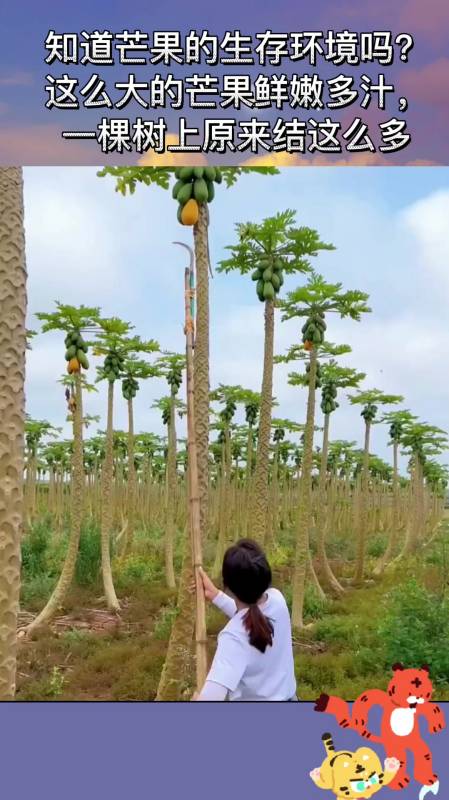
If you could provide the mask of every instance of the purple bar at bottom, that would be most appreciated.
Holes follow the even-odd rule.
[[[259,704],[224,703],[220,704],[192,703],[176,704],[140,703],[8,703],[0,704],[1,734],[1,796],[7,800],[22,800],[28,796],[50,800],[135,800],[148,797],[164,800],[192,797],[196,800],[239,800],[246,797],[250,800],[280,800],[286,798],[333,798],[332,793],[316,789],[309,776],[309,771],[322,763],[324,752],[321,737],[327,730],[333,734],[336,748],[354,750],[366,742],[353,733],[340,729],[329,715],[316,713],[311,703]],[[422,732],[433,752],[435,770],[440,778],[440,799],[449,797],[448,729],[430,737],[423,725]],[[406,790],[394,792],[385,787],[376,795],[418,800],[420,786],[413,782]],[[378,730],[379,718],[374,712],[368,726],[374,731]],[[370,744],[384,760],[382,747]],[[449,715],[449,704],[442,703],[447,719]]]

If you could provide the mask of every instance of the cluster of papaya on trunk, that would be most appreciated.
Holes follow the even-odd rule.
[[[66,350],[65,355],[65,359],[67,363],[67,372],[70,374],[80,372],[81,367],[87,370],[89,367],[89,362],[87,357],[88,347],[79,330],[75,330],[68,332],[65,338],[65,344]]]
[[[214,183],[220,184],[222,181],[222,174],[219,168],[211,167],[182,167],[175,170],[175,176],[177,180],[173,188],[172,197],[178,201],[179,205],[177,216],[178,220],[181,224],[193,226],[198,222],[200,205],[213,202],[215,191]]]

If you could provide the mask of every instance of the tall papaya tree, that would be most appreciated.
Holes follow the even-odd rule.
[[[359,391],[354,395],[348,395],[351,405],[362,405],[361,415],[365,423],[365,431],[363,457],[360,476],[361,480],[361,501],[359,517],[357,525],[357,548],[354,581],[355,586],[361,585],[364,577],[365,565],[366,537],[368,522],[369,465],[370,449],[370,437],[372,426],[376,418],[379,405],[383,406],[397,404],[403,401],[403,397],[399,395],[388,395],[377,389]]]
[[[138,358],[131,352],[124,361],[121,387],[123,396],[127,403],[128,419],[127,448],[127,465],[128,469],[127,482],[127,518],[125,536],[122,554],[125,558],[131,552],[134,536],[137,481],[136,475],[135,460],[134,413],[134,400],[139,390],[141,381],[158,376],[158,370],[146,361]],[[151,353],[159,351],[159,345],[155,340],[139,343],[139,353]]]
[[[274,323],[276,299],[283,284],[285,275],[308,272],[311,268],[309,258],[314,257],[322,250],[333,250],[334,246],[321,241],[316,230],[304,227],[295,227],[295,211],[289,210],[265,219],[260,223],[236,224],[238,242],[225,248],[231,251],[231,258],[221,261],[218,271],[224,272],[239,271],[243,276],[251,272],[256,285],[256,293],[259,300],[264,306],[264,348],[263,371],[257,452],[250,511],[253,538],[264,543],[267,523],[268,499],[269,452],[273,393]]]
[[[209,274],[211,270],[209,248],[210,205],[214,198],[216,186],[223,184],[228,188],[232,187],[241,175],[248,174],[271,175],[277,174],[279,170],[273,167],[181,167],[175,169],[171,167],[106,167],[98,173],[99,177],[109,175],[116,178],[116,190],[124,195],[134,193],[138,183],[148,186],[156,185],[167,191],[173,179],[172,195],[177,205],[177,218],[182,225],[193,226],[193,233],[195,253],[197,310],[196,315],[196,332],[194,354],[195,388],[195,421],[197,445],[201,527],[202,539],[206,537],[208,518],[209,462],[209,393],[210,389],[209,368]]]
[[[175,375],[170,375],[170,382],[171,394],[161,398],[153,404],[151,408],[156,408],[162,413],[162,421],[167,430],[167,445],[165,457],[165,530],[164,541],[165,563],[165,575],[168,588],[174,589],[176,585],[174,566],[175,524],[177,477],[177,450],[176,413],[181,417],[186,414],[186,405],[176,396],[182,381],[182,371],[178,371]]]
[[[281,304],[283,321],[294,319],[303,319],[302,338],[304,348],[309,354],[307,413],[304,435],[304,446],[302,472],[299,489],[299,503],[293,584],[292,605],[292,624],[295,629],[304,628],[303,611],[304,605],[306,572],[310,557],[309,534],[312,512],[312,474],[315,416],[315,402],[318,356],[318,349],[325,339],[326,323],[326,315],[335,314],[342,318],[348,317],[359,322],[362,314],[371,311],[367,305],[368,294],[357,290],[343,291],[341,283],[333,284],[326,282],[321,275],[313,271],[306,285],[288,293],[286,298]]]
[[[391,523],[387,546],[384,553],[380,558],[374,570],[374,575],[381,575],[396,553],[399,532],[400,516],[400,510],[399,495],[400,491],[399,468],[399,451],[402,433],[405,425],[414,422],[416,418],[408,409],[389,412],[383,415],[380,422],[389,424],[389,442],[392,447],[393,451],[392,504],[393,503]]]
[[[261,398],[259,393],[254,392],[250,390],[244,390],[244,399],[245,417],[248,428],[247,436],[246,455],[246,482],[247,490],[249,489],[253,468],[254,429],[258,418],[260,407]]]
[[[220,384],[218,388],[211,392],[210,399],[220,403],[224,406],[219,413],[219,425],[221,436],[222,455],[221,464],[221,498],[219,514],[219,526],[214,563],[212,573],[216,578],[220,575],[222,562],[228,534],[229,506],[229,493],[231,474],[231,456],[232,452],[231,437],[231,424],[237,409],[237,403],[241,398],[243,389],[239,386],[229,386]]]
[[[46,420],[35,420],[26,414],[25,429],[26,459],[25,507],[29,522],[35,510],[36,493],[37,464],[39,451],[45,437],[55,438],[62,429],[56,428]]]
[[[44,623],[48,623],[62,605],[73,580],[78,552],[84,508],[85,482],[83,443],[83,386],[84,374],[89,368],[88,354],[89,344],[85,337],[90,335],[98,323],[100,310],[96,307],[74,306],[57,302],[55,311],[50,313],[42,312],[35,314],[42,323],[42,332],[60,331],[65,334],[65,358],[68,374],[73,377],[73,392],[71,396],[73,421],[72,474],[70,504],[70,536],[62,570],[58,581],[46,605],[25,630],[28,635]]]
[[[95,344],[94,355],[104,357],[103,365],[97,368],[97,382],[106,381],[108,389],[107,394],[107,422],[105,446],[105,455],[101,477],[101,541],[102,573],[105,596],[108,609],[117,613],[120,609],[120,604],[115,591],[112,574],[111,563],[111,541],[113,517],[113,481],[114,459],[114,429],[113,425],[114,403],[114,384],[124,377],[126,359],[133,354],[141,352],[145,345],[138,336],[131,337],[127,335],[132,329],[132,325],[115,317],[110,318],[99,318]]]
[[[424,495],[424,481],[427,461],[434,456],[441,454],[448,446],[446,432],[435,426],[419,422],[413,421],[405,423],[401,435],[401,443],[404,453],[411,456],[413,472],[412,476],[413,494],[413,504],[409,518],[404,545],[398,557],[398,561],[415,555],[424,542],[425,528]]]
[[[23,521],[22,516],[23,491],[25,402],[24,393],[26,342],[27,278],[25,248],[23,186],[22,169],[17,167],[0,168],[0,347],[2,354],[0,361],[0,532],[1,539],[0,558],[0,700],[13,700],[15,694],[16,672],[16,633],[19,604],[21,558],[20,553],[20,541]]]
[[[176,585],[173,558],[175,534],[175,511],[177,476],[177,446],[176,423],[176,410],[181,410],[185,414],[185,405],[180,406],[177,396],[181,386],[186,363],[185,355],[168,351],[164,351],[163,355],[155,362],[160,374],[165,377],[170,389],[170,396],[168,400],[167,417],[166,421],[168,438],[166,497],[165,562],[165,567],[167,586],[173,589]]]

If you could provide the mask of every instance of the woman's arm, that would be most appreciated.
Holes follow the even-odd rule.
[[[234,600],[223,592],[219,590],[212,601],[214,605],[230,618],[234,616],[237,610],[236,604]]]
[[[209,680],[206,680],[203,688],[199,694],[195,699],[198,701],[202,701],[217,702],[225,701],[228,693],[228,689],[222,685]]]
[[[217,588],[201,567],[200,570],[200,574],[202,581],[206,599],[213,603],[218,608],[230,618],[233,617],[237,610],[235,602],[223,592]]]

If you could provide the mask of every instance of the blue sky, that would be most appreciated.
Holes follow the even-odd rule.
[[[313,266],[328,279],[369,292],[372,311],[361,323],[331,319],[328,326],[329,340],[352,345],[353,352],[341,362],[367,372],[364,388],[374,387],[405,396],[404,405],[424,420],[449,430],[447,364],[449,360],[449,332],[447,321],[449,302],[449,168],[316,168],[285,168],[275,177],[244,176],[233,189],[220,188],[211,209],[210,250],[213,265],[225,255],[224,246],[235,241],[234,225],[237,221],[258,220],[289,207],[297,211],[297,223],[318,229],[322,239],[333,243],[337,250],[319,255]],[[55,300],[101,306],[105,315],[117,315],[131,322],[142,337],[158,339],[162,348],[183,352],[183,283],[184,253],[171,243],[175,240],[191,242],[191,229],[180,227],[176,220],[176,205],[169,194],[157,188],[139,187],[132,198],[115,194],[112,178],[98,179],[94,168],[25,168],[24,172],[27,257],[29,276],[29,327],[37,328],[34,312],[52,309]],[[239,384],[259,391],[262,376],[263,312],[249,277],[216,274],[211,283],[211,383]],[[27,408],[31,415],[64,425],[65,409],[61,388],[56,382],[64,368],[64,345],[59,334],[42,334],[34,342],[27,365]],[[274,393],[279,403],[276,415],[304,422],[306,391],[287,385],[287,366],[275,368]],[[136,429],[162,433],[162,423],[150,404],[167,392],[163,381],[151,381],[143,386],[136,401]],[[343,397],[332,422],[332,438],[345,438],[362,443],[362,419]],[[281,352],[298,339],[300,325],[282,322],[277,316],[275,350]],[[106,417],[104,389],[86,400],[86,412]],[[372,450],[389,459],[386,431],[379,426],[373,433]],[[115,427],[126,427],[126,407],[118,392]],[[285,288],[293,290],[301,279],[287,278]]]

